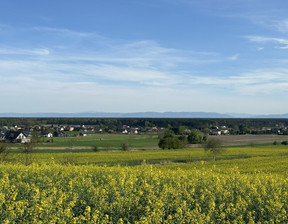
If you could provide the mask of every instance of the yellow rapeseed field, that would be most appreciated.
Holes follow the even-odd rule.
[[[212,167],[193,168],[189,170],[179,169],[158,169],[157,165],[145,165],[130,167],[113,167],[86,165],[81,166],[63,165],[51,162],[50,164],[32,164],[28,166],[20,164],[0,164],[0,223],[147,223],[288,223],[287,213],[288,209],[288,178],[281,174],[270,174],[258,172],[241,174],[237,168],[222,172]]]

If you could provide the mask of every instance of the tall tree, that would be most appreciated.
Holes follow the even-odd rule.
[[[212,153],[213,157],[213,161],[217,160],[216,159],[216,155],[223,153],[226,150],[223,147],[223,142],[218,138],[208,138],[208,139],[204,147],[205,151],[208,151]]]

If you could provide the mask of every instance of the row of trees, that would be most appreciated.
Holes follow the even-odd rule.
[[[157,127],[172,128],[176,134],[181,134],[185,128],[191,129],[195,129],[204,130],[213,126],[225,126],[230,127],[235,134],[253,133],[257,134],[262,127],[272,127],[281,126],[288,127],[288,119],[250,119],[228,118],[201,118],[203,119],[195,118],[0,118],[0,126],[10,126],[19,125],[28,126],[53,124],[62,125],[97,125],[102,128],[116,129],[123,125],[127,125],[132,127],[151,127],[155,126]]]
[[[176,135],[174,131],[171,129],[165,131],[163,137],[161,138],[160,139],[158,146],[163,149],[167,148],[170,149],[174,149],[182,147],[186,145],[187,144],[202,144],[206,142],[207,140],[207,135],[198,130],[193,130],[187,135]]]
[[[222,153],[224,150],[222,142],[219,138],[208,138],[205,134],[198,130],[193,130],[188,136],[182,135],[177,135],[171,130],[167,130],[164,135],[164,137],[159,140],[158,146],[163,149],[176,149],[184,147],[187,143],[192,144],[203,144],[205,151],[211,152],[213,157],[214,162],[216,159],[216,155]]]

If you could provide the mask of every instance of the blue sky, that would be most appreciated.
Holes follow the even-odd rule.
[[[215,112],[226,113],[279,114],[288,112],[287,98],[288,94],[288,1],[278,0],[145,0],[51,0],[47,1],[31,0],[1,0],[0,5],[0,75],[1,103],[0,112],[83,112],[89,111],[102,112],[144,112],[148,111],[163,112],[167,111],[180,112]]]

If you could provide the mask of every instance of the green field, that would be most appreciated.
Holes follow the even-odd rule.
[[[129,147],[147,148],[148,147],[157,147],[159,139],[157,135],[121,135],[106,134],[102,135],[92,135],[84,137],[59,137],[53,138],[53,143],[47,143],[47,141],[52,139],[46,138],[40,139],[40,143],[35,146],[42,149],[45,148],[55,149],[62,148],[81,148],[83,149],[88,148],[92,148],[96,146],[100,148],[105,151],[106,150],[119,149],[121,148],[121,144],[125,143],[129,145]],[[11,144],[8,146],[15,148],[20,148],[24,145],[20,144]]]
[[[270,144],[251,147],[226,147],[226,151],[217,157],[215,162],[211,160],[212,156],[201,148],[189,148],[173,150],[155,150],[113,151],[87,152],[71,149],[59,150],[54,153],[50,150],[36,150],[31,154],[27,155],[17,150],[12,150],[0,167],[0,223],[288,223],[287,209],[288,187],[288,146]],[[113,136],[118,143],[124,139],[117,140],[117,136]],[[27,161],[32,164],[26,166]]]

